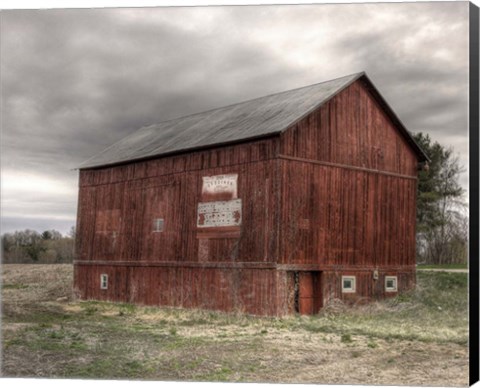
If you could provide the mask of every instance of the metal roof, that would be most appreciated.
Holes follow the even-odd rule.
[[[274,94],[219,108],[166,121],[139,129],[81,164],[78,169],[84,169],[117,164],[185,151],[232,143],[279,134],[330,99],[342,90],[361,77],[366,77],[364,72],[280,93]],[[413,142],[413,140],[404,127],[400,124]]]

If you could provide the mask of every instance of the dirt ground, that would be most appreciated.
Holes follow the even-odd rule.
[[[468,329],[464,309],[439,299],[430,299],[422,306],[413,298],[400,303],[376,303],[369,306],[350,309],[340,306],[328,309],[317,317],[260,318],[212,312],[74,300],[71,293],[72,265],[2,265],[2,375],[6,377],[28,377],[105,378],[192,381],[211,381],[340,384],[456,386],[468,386]],[[444,293],[463,292],[463,281],[452,277],[452,289]],[[441,309],[449,311],[450,318],[440,322],[438,317],[443,317]],[[465,274],[451,274],[458,277]]]

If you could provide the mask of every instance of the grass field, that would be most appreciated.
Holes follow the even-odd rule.
[[[425,264],[417,265],[417,269],[446,269],[450,270],[452,269],[467,270],[467,268],[468,268],[466,263],[462,264],[443,264],[439,265],[431,264]]]
[[[468,364],[467,273],[419,272],[417,291],[389,300],[351,308],[338,304],[330,306],[316,317],[263,318],[202,311],[150,307],[89,301],[71,300],[72,265],[4,265],[2,269],[3,318],[2,323],[2,376],[134,379],[199,381],[282,382],[355,384],[463,386],[468,384]]]

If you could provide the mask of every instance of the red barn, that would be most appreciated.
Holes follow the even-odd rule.
[[[167,121],[140,129],[80,165],[80,175],[74,288],[81,298],[129,302],[142,304],[243,312],[257,315],[314,314],[334,298],[350,301],[383,297],[410,289],[415,286],[415,233],[417,170],[428,159],[365,74],[360,73],[317,84]]]

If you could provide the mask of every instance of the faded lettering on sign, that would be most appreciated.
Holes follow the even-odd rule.
[[[234,200],[226,201],[208,202],[198,203],[197,222],[197,227],[210,227],[233,226],[237,226],[241,225],[241,199],[236,199]]]
[[[237,198],[237,182],[238,174],[230,174],[226,175],[219,175],[215,176],[203,177],[202,194],[211,194],[228,193],[232,194],[232,198]]]

